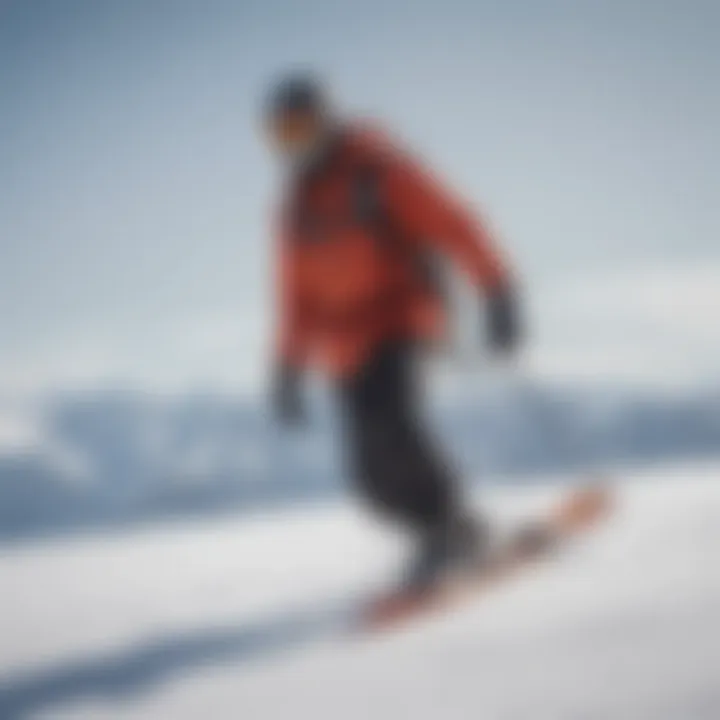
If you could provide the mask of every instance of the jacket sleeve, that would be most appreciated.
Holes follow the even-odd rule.
[[[302,300],[295,260],[287,239],[285,231],[281,228],[276,234],[275,272],[276,276],[276,357],[281,364],[298,367],[303,364],[306,352],[306,334],[303,322]]]
[[[509,282],[509,271],[496,246],[490,230],[478,215],[474,214],[457,199],[448,190],[414,159],[397,151],[388,157],[385,192],[389,208],[395,220],[411,240],[428,245],[453,260],[464,269],[475,283],[490,291]]]

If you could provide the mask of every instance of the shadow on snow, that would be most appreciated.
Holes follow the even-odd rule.
[[[295,610],[243,625],[205,628],[151,640],[130,649],[113,654],[88,657],[79,661],[62,663],[44,670],[0,684],[0,717],[4,720],[23,720],[51,707],[92,700],[126,700],[170,680],[175,676],[205,667],[227,664],[239,665],[266,656],[287,651],[313,641],[351,630],[353,603],[345,602],[326,605],[320,608]]]

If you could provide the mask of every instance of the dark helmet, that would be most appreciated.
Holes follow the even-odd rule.
[[[286,113],[295,112],[307,112],[319,115],[326,115],[329,108],[329,102],[325,88],[321,82],[313,75],[300,73],[282,77],[271,89],[266,100],[265,115],[266,120],[271,121]]]

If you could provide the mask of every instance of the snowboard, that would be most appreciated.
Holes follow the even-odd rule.
[[[481,566],[467,570],[421,593],[410,594],[395,590],[370,601],[361,613],[360,628],[367,631],[389,630],[403,625],[414,619],[433,613],[447,611],[497,586],[528,566],[559,551],[573,539],[588,531],[609,515],[612,507],[612,492],[603,484],[571,489],[550,510],[524,521],[492,550]]]

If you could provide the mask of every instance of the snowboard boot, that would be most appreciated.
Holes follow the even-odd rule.
[[[490,530],[487,522],[483,519],[478,519],[462,516],[438,527],[429,529],[421,535],[417,551],[406,572],[404,580],[404,592],[411,594],[422,594],[430,591],[455,575],[479,571],[490,558]]]

